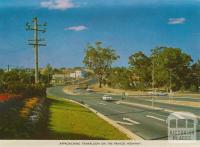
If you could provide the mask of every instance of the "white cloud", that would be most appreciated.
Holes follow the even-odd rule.
[[[82,31],[88,29],[86,26],[81,25],[79,26],[73,26],[65,28],[65,30],[79,31]]]
[[[41,7],[50,9],[65,10],[71,8],[73,8],[78,7],[70,0],[52,0],[48,1],[44,1],[40,3]]]
[[[179,18],[169,18],[168,20],[168,24],[174,25],[178,24],[182,24],[187,20],[183,17]]]

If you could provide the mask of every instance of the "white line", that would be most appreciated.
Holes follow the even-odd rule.
[[[107,105],[104,103],[99,103],[99,104],[103,105]]]
[[[159,114],[152,112],[147,112],[150,114],[155,115],[161,117],[166,118],[167,121],[168,114],[167,116]]]
[[[146,115],[146,117],[158,120],[165,122],[166,120],[153,116],[149,115]]]
[[[125,102],[119,101],[118,104],[122,104],[127,105],[134,106],[138,107],[136,106],[141,107],[149,109],[152,109],[152,106],[146,105],[135,103]],[[162,110],[162,109],[158,107],[154,107],[154,110]]]
[[[114,121],[119,124],[130,125],[134,125],[131,123],[123,122],[119,121]]]
[[[123,111],[115,110],[115,112],[120,113],[126,113]]]
[[[139,122],[132,120],[129,118],[123,118],[123,120],[128,121],[135,124],[141,124]]]

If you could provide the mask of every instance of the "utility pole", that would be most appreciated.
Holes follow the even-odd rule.
[[[170,94],[172,91],[172,70],[170,68]]]
[[[155,61],[153,57],[152,61],[153,59],[153,63],[152,76],[152,88],[153,92],[152,99],[152,107],[154,110],[154,102],[155,96],[154,98],[155,92]]]
[[[155,85],[154,87],[155,83],[155,61],[153,59],[153,64],[152,77],[152,90],[155,91],[154,88],[155,90]]]
[[[28,40],[28,45],[30,45],[34,47],[35,61],[35,83],[39,83],[39,68],[38,53],[39,46],[46,46],[45,39],[40,39],[39,36],[39,32],[45,33],[46,32],[46,28],[43,27],[47,26],[47,23],[41,24],[43,25],[39,24],[38,23],[38,18],[36,17],[32,19],[32,22],[33,24],[26,23],[26,30],[29,31],[34,31],[34,39],[32,40]],[[43,28],[40,28],[41,27]]]

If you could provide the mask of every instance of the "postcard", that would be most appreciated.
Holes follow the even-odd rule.
[[[169,146],[199,146],[200,134],[200,38],[200,0],[91,0],[0,0],[0,124],[0,146],[8,147],[13,146],[48,147],[65,146]]]

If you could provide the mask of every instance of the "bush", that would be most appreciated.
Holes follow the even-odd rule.
[[[4,91],[3,85],[0,83],[0,93],[3,93]]]
[[[40,84],[35,84],[37,85],[27,85],[25,90],[25,94],[24,92],[25,96],[33,97],[31,96],[46,96],[46,87],[45,86]]]
[[[180,89],[181,92],[184,92],[186,90],[185,86],[181,86]]]
[[[8,84],[4,86],[4,92],[8,92],[12,94],[18,94],[22,95],[26,97],[42,96],[46,96],[46,87],[45,85],[37,84],[26,84],[18,82],[9,82]]]
[[[143,83],[139,83],[136,85],[136,89],[142,91],[146,90],[145,89],[145,85]]]
[[[191,85],[190,90],[190,91],[195,92],[197,92],[198,91],[198,87],[195,85]]]

